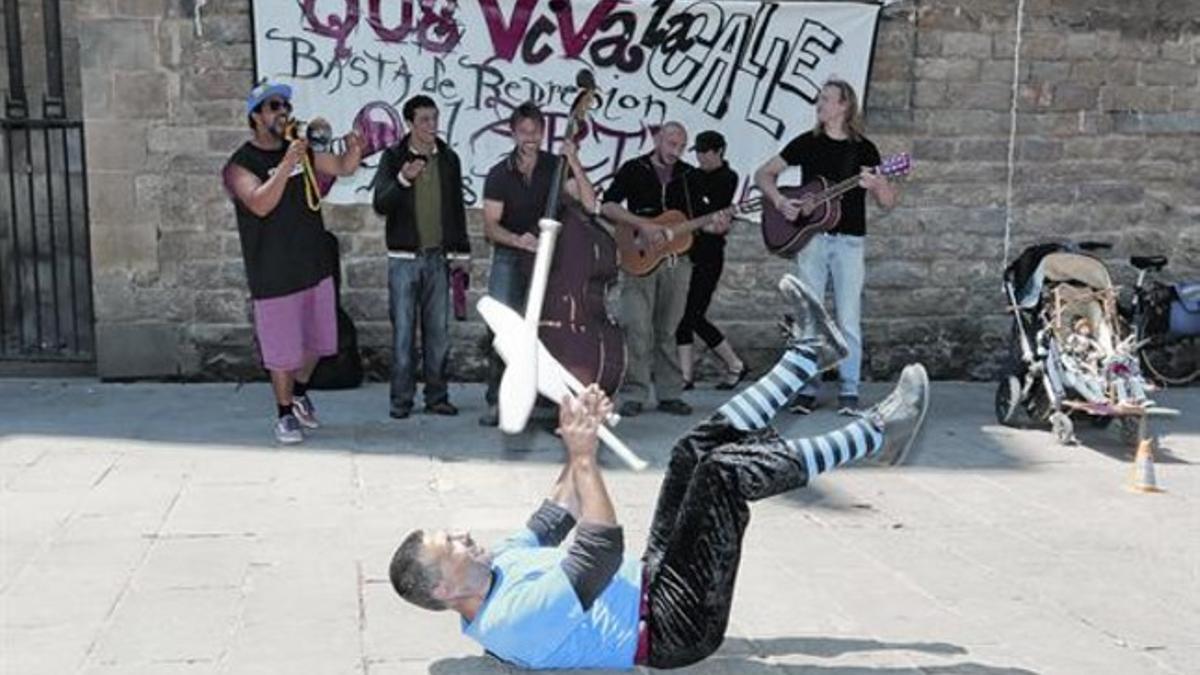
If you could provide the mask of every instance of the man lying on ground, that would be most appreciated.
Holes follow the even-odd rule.
[[[750,502],[801,487],[818,475],[855,460],[868,459],[888,466],[905,462],[928,407],[929,382],[922,365],[906,366],[895,389],[886,399],[844,427],[814,438],[781,439],[769,422],[811,380],[846,357],[848,347],[819,300],[790,275],[781,281],[780,289],[796,307],[798,321],[787,321],[787,350],[773,369],[679,439],[673,448],[651,526],[647,547],[640,558],[625,556],[623,535],[596,459],[598,425],[612,411],[612,402],[595,386],[560,405],[560,428],[568,459],[550,495],[522,530],[489,553],[465,533],[412,531],[402,542],[391,561],[390,579],[399,596],[429,610],[451,609],[461,614],[463,631],[499,659],[527,668],[675,668],[695,663],[715,652],[725,636]],[[565,550],[556,547],[574,527],[575,541]]]

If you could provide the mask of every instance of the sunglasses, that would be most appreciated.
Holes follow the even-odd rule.
[[[290,102],[276,99],[272,99],[259,105],[260,112],[264,107],[272,112],[286,111],[290,112],[293,108]]]

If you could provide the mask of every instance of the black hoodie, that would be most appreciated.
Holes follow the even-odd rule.
[[[386,217],[386,245],[389,252],[418,253],[419,241],[415,218],[415,202],[413,189],[400,183],[397,176],[408,155],[411,134],[407,134],[396,144],[383,152],[373,183],[373,205],[375,212]],[[441,139],[436,139],[437,151],[432,160],[439,162],[439,175],[441,180],[442,246],[448,257],[460,259],[470,257],[470,245],[467,233],[460,159]]]

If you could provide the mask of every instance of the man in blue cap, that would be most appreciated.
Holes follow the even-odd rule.
[[[344,137],[345,152],[337,156],[326,151],[314,152],[306,139],[286,140],[285,132],[290,122],[292,90],[288,85],[263,81],[251,89],[244,106],[253,136],[233,154],[223,169],[223,182],[236,207],[238,227],[246,274],[253,303],[255,329],[263,365],[270,373],[278,414],[274,435],[280,443],[291,444],[303,441],[302,429],[316,429],[319,425],[312,402],[307,395],[307,383],[319,358],[338,352],[334,290],[332,277],[334,262],[326,253],[326,234],[320,208],[316,172],[339,177],[354,174],[362,157],[363,140],[355,131]]]

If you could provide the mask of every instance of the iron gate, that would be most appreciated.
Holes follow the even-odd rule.
[[[0,134],[0,361],[94,362],[94,346],[92,288],[83,124],[78,110],[68,116],[64,91],[59,0],[42,0],[45,83],[40,117],[31,117],[24,70],[22,36],[32,31],[21,23],[20,0],[4,0],[4,11],[8,83]]]

